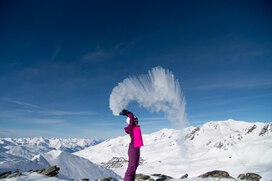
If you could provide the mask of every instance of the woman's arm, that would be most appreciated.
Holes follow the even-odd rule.
[[[128,126],[124,128],[126,133],[128,133],[132,131],[134,126],[135,126],[134,117],[134,115],[132,113],[128,113],[127,117],[128,116],[130,120],[130,122]]]

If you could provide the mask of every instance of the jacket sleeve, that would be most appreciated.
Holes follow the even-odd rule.
[[[125,132],[128,133],[129,133],[133,131],[133,127],[135,126],[134,117],[132,113],[129,113],[128,116],[130,118],[130,122],[128,126],[124,128]]]

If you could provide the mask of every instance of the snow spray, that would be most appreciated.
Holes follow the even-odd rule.
[[[109,106],[113,114],[117,116],[120,112],[128,106],[131,101],[135,101],[142,107],[150,111],[155,112],[163,112],[167,119],[178,128],[181,129],[183,128],[186,118],[185,109],[185,98],[182,93],[179,82],[174,76],[171,71],[165,69],[161,67],[153,67],[148,73],[143,75],[130,77],[125,79],[121,82],[115,87],[114,87],[110,96]]]

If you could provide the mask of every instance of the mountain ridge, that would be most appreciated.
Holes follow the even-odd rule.
[[[272,158],[268,155],[272,155],[272,123],[268,123],[256,122],[254,123],[229,119],[224,121],[213,121],[205,123],[201,126],[185,128],[183,132],[179,130],[165,128],[155,133],[143,135],[145,145],[141,149],[141,156],[144,163],[138,167],[138,172],[146,174],[159,173],[170,175],[177,178],[186,173],[193,177],[205,172],[212,170],[220,169],[229,171],[233,175],[237,175],[244,172],[256,172],[263,176],[264,180],[268,178],[272,178],[272,174],[269,172],[269,168],[272,168]],[[90,160],[98,164],[103,164],[108,163],[112,166],[111,160],[117,160],[120,158],[124,164],[121,168],[120,165],[116,168],[111,168],[120,175],[123,175],[126,168],[126,162],[122,159],[127,157],[127,150],[129,142],[129,137],[125,135],[105,141],[99,144],[74,153],[75,154]]]

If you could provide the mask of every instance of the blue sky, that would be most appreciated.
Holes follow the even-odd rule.
[[[180,83],[187,102],[186,109],[188,119],[187,124],[195,126],[213,120],[238,119],[236,120],[272,122],[272,1],[257,0],[253,1],[230,0],[226,1],[134,1],[27,1],[11,1],[5,0],[0,2],[0,137],[31,137],[35,136],[60,137],[109,138],[124,134],[125,119],[121,117],[114,117],[109,108],[109,97],[113,88],[124,79],[132,75],[146,74],[148,70],[156,66],[161,66],[172,71]],[[135,102],[129,106],[141,120],[143,132],[150,133],[171,126],[161,113],[151,113],[139,107]]]

